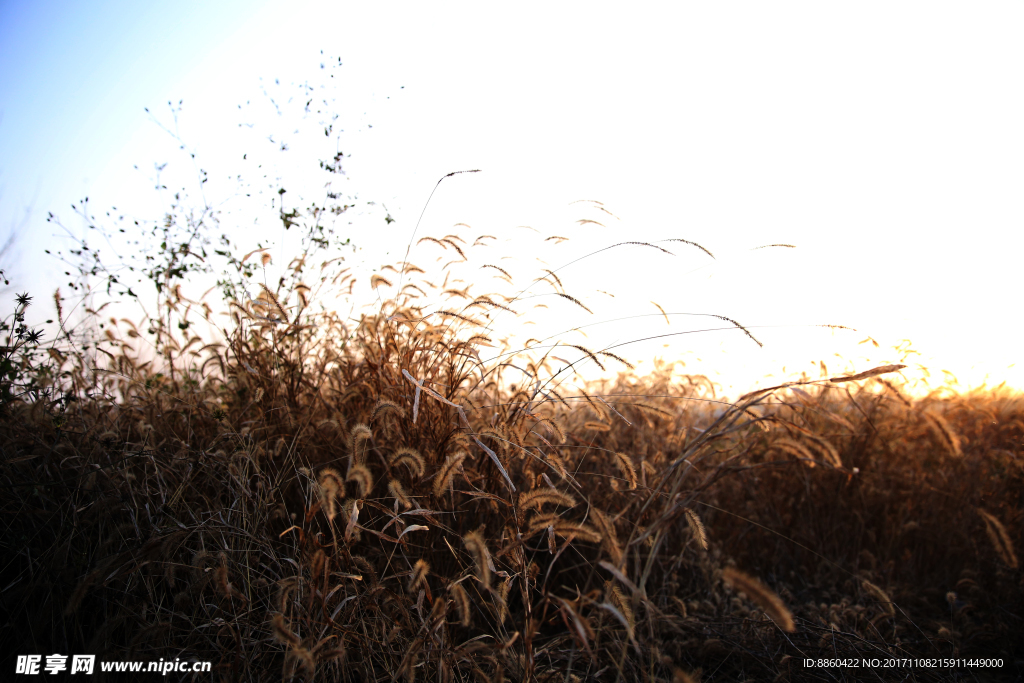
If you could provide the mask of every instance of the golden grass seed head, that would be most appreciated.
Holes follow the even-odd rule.
[[[498,603],[498,622],[503,625],[507,618],[508,614],[508,606],[507,601],[511,586],[511,579],[508,579],[499,586],[497,599]]]
[[[366,498],[373,487],[373,478],[372,474],[367,466],[363,464],[357,463],[352,466],[346,478],[346,482],[355,482],[357,487],[358,497],[362,499]]]
[[[304,670],[304,674],[305,680],[310,681],[314,680],[315,674],[315,659],[312,653],[309,649],[302,647],[296,647],[290,651],[286,657],[286,663],[289,658],[294,662],[295,668],[300,667]]]
[[[387,412],[392,412],[396,414],[400,417],[404,417],[404,410],[394,402],[386,399],[380,398],[376,403],[371,414],[370,421],[371,423]]]
[[[877,381],[886,387],[888,391],[894,395],[907,409],[912,409],[913,405],[893,383],[888,380],[879,378]]]
[[[439,310],[435,313],[441,316],[454,318],[473,326],[482,326],[482,323],[468,316],[448,310]]]
[[[441,239],[440,243],[449,245],[453,247],[462,258],[464,260],[466,260],[466,257],[462,249],[450,238],[446,237]]]
[[[593,519],[597,530],[601,536],[603,546],[611,558],[614,565],[618,566],[621,562],[623,555],[613,520],[601,510],[595,507],[591,509],[591,516]]]
[[[459,432],[451,436],[450,440],[451,446],[456,446],[464,450],[468,450],[471,445],[471,441],[470,436],[463,432]]]
[[[599,351],[598,354],[611,358],[619,362],[627,367],[632,370],[636,369],[634,365],[630,362],[615,354],[609,352],[603,351]]]
[[[945,419],[940,415],[936,413],[926,411],[922,413],[932,431],[936,434],[943,445],[951,455],[958,458],[963,456],[959,437],[949,426]]]
[[[554,471],[558,473],[561,480],[567,480],[568,472],[562,459],[555,453],[551,452],[546,454],[547,463],[552,467]]]
[[[389,459],[389,464],[393,469],[402,466],[407,467],[414,477],[418,478],[422,477],[425,471],[426,464],[424,459],[417,450],[407,447],[401,447]]]
[[[327,566],[328,561],[323,549],[318,548],[310,561],[310,571],[311,577],[315,579],[323,574],[324,570]]]
[[[338,513],[337,504],[338,500],[345,498],[345,493],[342,479],[340,473],[332,468],[328,467],[321,470],[319,477],[319,481],[322,503],[329,520],[333,520]]]
[[[287,611],[290,603],[291,595],[299,587],[299,577],[291,576],[293,577],[287,577],[278,581],[277,604],[279,611],[283,614]]]
[[[564,538],[578,540],[591,543],[602,543],[602,536],[592,527],[585,523],[561,519],[555,523],[554,528],[556,533]]]
[[[399,481],[395,479],[390,479],[388,485],[388,489],[391,494],[406,511],[413,507],[413,503],[406,492],[404,488]]]
[[[365,455],[361,446],[362,442],[372,439],[372,432],[366,424],[362,423],[356,423],[350,430],[348,442],[348,449],[353,461],[358,464],[363,461]]]
[[[567,294],[559,292],[555,292],[554,294],[567,300],[570,301],[589,313],[593,315],[593,312],[577,299]],[[595,361],[596,363],[596,358],[591,352],[587,352]],[[578,348],[583,348],[581,347],[575,347]],[[600,366],[600,363],[597,364]]]
[[[545,393],[555,397],[565,408],[570,409],[572,408],[565,399],[556,389],[552,388],[548,388]]]
[[[895,609],[894,604],[889,597],[881,588],[867,580],[862,580],[862,585],[865,591],[874,596],[881,604],[886,613],[890,616],[895,616]]]
[[[725,316],[713,314],[711,316],[730,323],[735,327],[741,330],[753,341],[758,344],[759,347],[763,347],[763,344],[751,334],[749,330],[741,324],[734,320]]]
[[[410,594],[415,593],[426,580],[430,570],[429,565],[426,560],[422,559],[417,560],[411,572],[407,590]]]
[[[287,320],[288,315],[275,294],[268,288],[264,284],[260,283],[262,291],[261,297],[271,304],[273,310],[281,320]]]
[[[451,595],[455,603],[460,619],[462,626],[467,627],[470,625],[472,616],[470,599],[466,590],[458,583],[450,583],[448,589],[448,591]]]
[[[228,568],[226,564],[221,564],[213,572],[215,583],[219,592],[225,597],[230,598],[233,592],[232,587],[228,579]]]
[[[672,683],[700,683],[700,678],[699,674],[691,674],[678,667],[673,667],[672,672]]]
[[[522,571],[525,567],[525,556],[522,545],[517,540],[521,537],[516,529],[510,525],[506,525],[501,541],[504,544],[507,540],[513,544],[507,547],[511,549],[508,553],[509,561],[512,567],[518,572]]]
[[[460,451],[446,457],[445,461],[440,467],[435,477],[433,489],[434,494],[437,498],[441,498],[450,485],[455,474],[458,470],[462,462],[469,454],[464,451]]]
[[[566,440],[566,434],[563,426],[556,419],[542,418],[539,422],[549,428],[559,444],[564,444]]]
[[[63,311],[62,304],[63,298],[58,287],[54,292],[53,298],[57,311],[58,317],[58,321],[63,320]]]
[[[561,492],[553,488],[545,487],[543,488],[536,488],[531,491],[520,494],[518,501],[519,509],[526,510],[533,508],[539,509],[546,503],[568,507],[572,507],[576,505],[576,501],[571,495]]]
[[[598,398],[590,396],[585,389],[579,388],[578,390],[601,420],[607,423],[610,419],[610,415],[607,409],[604,405]],[[589,353],[591,353],[585,349],[579,346],[580,349]]]
[[[791,633],[797,629],[791,613],[778,596],[757,579],[744,573],[733,567],[726,567],[722,574],[723,579],[732,585],[735,589],[743,592],[754,602],[781,628],[785,631]]]
[[[557,513],[541,513],[531,516],[527,526],[526,536],[531,536],[546,528],[547,526],[552,525],[559,516]]]
[[[489,554],[483,534],[479,531],[473,531],[466,534],[462,540],[467,550],[473,558],[477,572],[477,576],[480,581],[486,588],[490,589],[490,569]]]
[[[634,490],[637,488],[637,477],[632,460],[626,454],[619,452],[614,452],[613,456],[616,464],[623,478],[628,484],[628,490]]]
[[[448,599],[438,598],[433,600],[433,602],[427,621],[430,628],[442,621],[448,613]]]
[[[496,270],[502,274],[506,278],[508,282],[512,283],[512,277],[507,271],[497,265],[486,264],[482,266],[481,265],[481,269],[491,269]]]
[[[769,432],[771,431],[770,427],[764,418],[753,410],[748,408],[743,410],[743,413],[748,416],[755,425],[763,432]]]
[[[623,615],[626,618],[629,628],[630,635],[632,635],[635,629],[635,616],[629,601],[618,586],[613,583],[609,582],[609,586],[611,594],[611,602]]]
[[[499,450],[504,454],[508,452],[509,446],[509,440],[508,429],[503,423],[495,429],[487,428],[480,430],[477,434],[477,438],[490,438],[497,445]]]
[[[803,444],[794,440],[787,438],[779,438],[771,441],[771,446],[776,449],[794,456],[804,461],[813,467],[816,461],[813,453]]]
[[[373,274],[371,277],[371,289],[376,289],[381,286],[391,287],[392,285],[391,281],[384,277],[378,274]]]
[[[843,464],[836,448],[827,439],[812,434],[808,435],[809,441],[822,457],[827,462],[833,467],[837,469],[841,469]]]
[[[603,539],[601,534],[597,530],[585,523],[564,519],[553,513],[534,515],[528,522],[526,537],[547,530],[550,536],[555,535],[592,543],[601,543]]]
[[[830,378],[830,382],[834,383],[863,380],[881,375],[896,372],[906,367],[906,365],[898,364],[891,364],[877,367],[864,372],[849,376]]]
[[[405,678],[406,683],[414,683],[415,679],[416,668],[420,654],[423,648],[423,638],[416,638],[409,647],[404,658],[395,675],[396,678]]]
[[[639,410],[640,412],[657,417],[661,417],[671,419],[675,416],[670,411],[645,403],[639,402],[630,404],[633,407]]]
[[[684,508],[684,513],[691,531],[703,551],[708,549],[708,543],[706,530],[702,522],[696,512],[689,508]]]
[[[332,484],[340,489],[343,481],[341,474],[335,469],[331,467],[325,467],[320,470],[318,479],[321,486],[327,486]]]
[[[296,648],[300,645],[301,641],[297,635],[292,632],[283,614],[277,613],[271,619],[274,637],[280,642],[292,648]]]
[[[372,564],[364,557],[360,555],[352,555],[352,563],[361,573],[372,576],[376,575]]]
[[[328,418],[318,422],[316,425],[317,431],[332,432],[341,432],[341,427],[338,421],[332,418]]]
[[[646,459],[641,462],[641,472],[645,479],[645,485],[652,486],[652,482],[656,481],[658,471],[652,463]]]
[[[992,543],[1000,557],[1007,566],[1013,569],[1017,569],[1019,564],[1010,535],[999,519],[979,507],[977,511],[982,517],[986,525],[986,531]]]
[[[372,439],[372,432],[369,427],[369,426],[364,423],[357,423],[350,429],[350,447],[354,447],[351,444],[357,444],[362,441]]]

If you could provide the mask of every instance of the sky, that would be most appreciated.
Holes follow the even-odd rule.
[[[332,186],[357,199],[342,228],[355,246],[342,252],[365,275],[402,258],[422,212],[417,235],[496,235],[491,247],[475,249],[462,275],[483,293],[490,286],[475,265],[498,258],[532,278],[542,266],[557,271],[569,292],[593,314],[532,289],[542,323],[562,329],[622,318],[573,333],[583,346],[610,348],[649,369],[655,355],[720,378],[732,393],[800,371],[865,370],[873,363],[907,362],[907,380],[942,384],[946,368],[966,387],[986,383],[1024,387],[1024,374],[1016,365],[1022,323],[1013,309],[1023,234],[1024,121],[1024,7],[1014,2],[686,3],[642,5],[521,3],[512,8],[477,4],[258,2],[1,2],[0,25],[0,236],[18,234],[1,266],[12,283],[0,297],[29,289],[43,317],[54,288],[66,285],[63,265],[46,254],[72,245],[66,231],[45,219],[51,211],[71,233],[93,239],[70,206],[88,195],[92,213],[160,218],[177,186],[225,213],[221,225],[239,245],[270,246],[277,272],[296,254],[268,202],[323,201],[324,179],[315,162],[342,150],[344,172]],[[304,83],[339,116],[329,136],[301,111]],[[763,348],[735,329],[686,334],[682,332],[730,325],[676,313],[715,313],[744,323]],[[430,244],[414,246],[409,260],[422,266],[442,253]],[[626,244],[574,263],[575,259],[624,240],[655,243],[672,253]],[[131,248],[115,240],[102,247],[120,255]],[[474,169],[482,172],[455,176],[434,187],[448,172]],[[528,334],[522,318],[506,331]],[[197,188],[199,167],[211,180]],[[813,327],[842,324],[857,331]]]

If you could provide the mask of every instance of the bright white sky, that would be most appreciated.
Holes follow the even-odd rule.
[[[703,244],[718,260],[679,243],[667,244],[674,258],[643,248],[620,248],[560,271],[568,292],[595,310],[593,315],[549,301],[563,328],[626,315],[657,314],[652,299],[670,312],[718,313],[741,321],[765,344],[762,350],[739,333],[712,331],[614,349],[634,359],[683,358],[689,371],[720,372],[729,394],[824,360],[832,373],[853,362],[858,370],[903,358],[892,346],[907,338],[921,355],[908,361],[951,370],[966,385],[1024,382],[1016,363],[1023,324],[1015,309],[1024,241],[1024,90],[1024,6],[1016,2],[749,2],[622,4],[485,4],[241,2],[75,3],[0,0],[0,234],[18,229],[17,260],[3,263],[15,289],[33,292],[42,318],[64,267],[42,253],[71,245],[45,217],[52,210],[71,230],[82,231],[69,205],[87,195],[98,217],[112,206],[140,217],[158,218],[167,206],[152,184],[154,162],[169,162],[162,182],[194,187],[195,170],[143,108],[170,127],[168,100],[184,100],[179,132],[211,177],[206,198],[219,205],[234,193],[226,177],[281,176],[289,207],[304,197],[322,202],[322,179],[305,169],[330,155],[327,137],[294,136],[291,120],[274,116],[262,91],[296,96],[292,83],[324,81],[321,61],[342,59],[332,80],[347,174],[343,191],[359,195],[351,237],[360,250],[347,258],[371,270],[399,259],[436,180],[450,171],[479,168],[484,172],[447,179],[434,196],[418,235],[445,235],[457,221],[502,240],[472,259],[474,266],[506,253],[531,273],[538,255],[553,267],[619,241],[682,238]],[[673,316],[671,326],[658,316],[602,326],[567,340],[598,348],[652,334],[720,326]],[[237,200],[228,231],[240,244],[274,243],[276,268],[292,257],[269,210],[257,227]],[[270,156],[266,133],[289,143],[289,152]],[[518,225],[572,238],[557,246]],[[426,268],[438,250],[415,250],[410,260]],[[869,359],[860,341],[869,335],[883,344]],[[598,199],[617,219],[601,213],[578,199]],[[796,326],[846,324],[858,333]],[[748,250],[769,243],[792,243],[797,249]],[[268,161],[257,175],[253,160]]]

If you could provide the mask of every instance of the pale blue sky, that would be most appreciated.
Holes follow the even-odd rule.
[[[259,79],[300,82],[315,75],[320,50],[344,60],[337,102],[346,130],[348,189],[385,206],[398,222],[358,224],[353,239],[367,265],[398,259],[435,180],[449,171],[480,167],[486,172],[450,183],[431,205],[426,229],[446,230],[460,220],[491,234],[525,223],[560,235],[583,216],[573,199],[600,199],[621,219],[604,232],[581,232],[564,248],[600,246],[618,239],[682,237],[700,242],[724,258],[710,271],[690,253],[665,266],[629,254],[579,273],[573,292],[597,303],[597,289],[613,289],[642,308],[653,298],[667,308],[721,313],[754,324],[842,323],[892,343],[909,336],[927,356],[969,378],[998,375],[1016,359],[1022,324],[1005,313],[1006,293],[1018,291],[1024,208],[1019,200],[1024,174],[1024,41],[1024,9],[1018,2],[660,3],[637,9],[608,4],[516,4],[514,8],[475,4],[271,2],[75,3],[0,1],[0,233],[24,225],[13,280],[45,301],[58,283],[40,252],[61,242],[43,219],[52,210],[72,226],[69,204],[88,193],[96,213],[112,205],[161,214],[144,171],[163,160],[188,183],[189,171],[142,108],[168,122],[166,100],[185,99],[181,134],[217,178],[253,171],[238,158],[254,144],[239,127],[239,104],[261,100]],[[837,340],[798,328],[791,333],[764,331],[768,361],[748,367],[745,382],[773,368],[840,353]],[[314,182],[299,163],[308,140],[300,139],[272,171],[296,187]],[[767,241],[798,244],[792,254],[745,251]],[[728,345],[715,351],[742,366],[742,352]],[[238,217],[238,238],[257,239]]]
[[[224,37],[238,30],[264,3],[258,0],[211,2],[190,0],[171,2],[133,2],[122,0],[71,2],[7,0],[0,2],[0,147],[0,225],[4,232],[21,223],[30,210],[32,230],[41,229],[36,219],[78,197],[74,190],[87,191],[108,159],[117,153],[131,132],[145,123],[142,108],[158,106],[178,84]]]

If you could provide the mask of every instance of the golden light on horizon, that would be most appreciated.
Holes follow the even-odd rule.
[[[787,273],[802,260],[800,245],[773,250],[722,248],[721,243],[684,241],[685,230],[671,243],[665,233],[645,242],[640,232],[621,228],[628,219],[596,201],[572,202],[546,220],[548,233],[523,225],[490,230],[486,240],[476,239],[486,231],[461,222],[442,229],[443,222],[435,221],[436,236],[421,232],[410,251],[409,261],[432,272],[432,280],[446,285],[418,303],[431,310],[467,302],[442,290],[463,290],[472,297],[500,292],[515,311],[494,311],[485,324],[512,349],[532,348],[558,360],[557,369],[573,366],[558,381],[577,382],[613,377],[627,368],[607,358],[604,371],[575,346],[622,356],[642,375],[660,365],[673,365],[677,375],[704,375],[719,386],[719,397],[732,399],[755,388],[804,379],[819,380],[898,362],[908,367],[888,378],[910,396],[922,397],[934,392],[961,393],[978,388],[1024,390],[1024,379],[1009,355],[991,352],[981,359],[949,345],[928,348],[934,338],[918,322],[895,319],[876,310],[787,310],[788,287],[759,289],[758,280]],[[459,234],[464,241],[466,262],[430,239]],[[383,263],[385,253],[373,252],[365,257],[369,273],[375,256]],[[920,346],[911,340],[919,335],[926,340]]]

